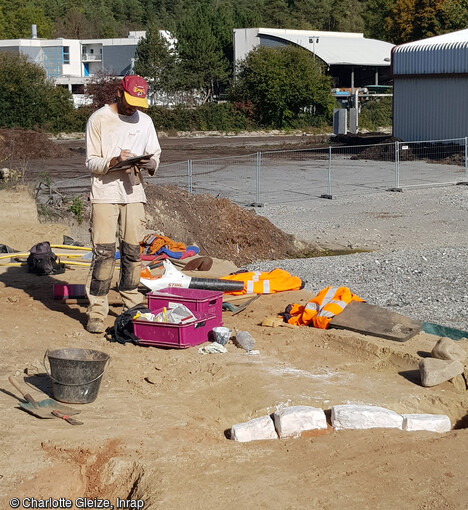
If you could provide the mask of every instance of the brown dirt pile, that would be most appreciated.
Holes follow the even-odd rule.
[[[200,247],[200,254],[233,261],[237,264],[243,264],[263,259],[280,259],[298,255],[303,246],[298,244],[292,235],[284,233],[265,218],[257,215],[255,210],[246,210],[224,198],[215,198],[210,195],[193,195],[173,186],[156,186],[148,185],[146,191],[148,200],[147,207],[147,228],[189,245],[194,244]]]
[[[70,151],[50,140],[46,134],[30,130],[14,129],[0,129],[0,161],[4,161],[12,159],[17,160],[23,160],[43,158],[64,158],[70,156]]]
[[[206,255],[233,262],[239,266],[259,260],[281,259],[300,256],[306,252],[311,256],[314,252],[319,253],[320,248],[297,241],[294,236],[279,229],[267,219],[256,214],[255,209],[247,210],[238,206],[225,198],[216,198],[210,195],[193,195],[175,186],[155,186],[147,184],[146,188],[147,200],[146,208],[147,230],[170,238],[175,241],[198,246],[200,250],[200,255]],[[70,228],[70,235],[76,240],[89,245],[90,241],[89,233],[90,205],[86,198],[82,198],[83,209],[81,224],[71,210],[71,203],[64,201],[47,206],[47,214],[44,221],[53,221],[67,224]]]

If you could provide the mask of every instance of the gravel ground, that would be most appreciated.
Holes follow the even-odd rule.
[[[356,294],[371,304],[382,306],[417,320],[435,323],[468,331],[468,222],[468,186],[452,186],[441,188],[412,190],[401,193],[376,194],[343,199],[315,201],[287,206],[268,205],[257,211],[285,231],[293,234],[299,239],[316,242],[326,246],[373,250],[366,253],[356,253],[351,255],[287,260],[265,261],[250,266],[250,268],[265,271],[280,267],[306,280],[306,288],[314,293],[329,285],[347,286]]]

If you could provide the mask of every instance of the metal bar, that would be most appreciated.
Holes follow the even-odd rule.
[[[464,147],[465,151],[464,159],[465,173],[465,179],[468,180],[468,137],[465,137],[465,143]]]
[[[398,190],[400,186],[399,185],[399,168],[400,170],[399,161],[399,143],[397,140],[395,143],[395,190]]]
[[[331,199],[333,198],[331,192],[331,162],[332,156],[331,158],[332,152],[332,148],[333,147],[329,146],[328,151],[328,159],[327,180],[327,194],[323,194],[319,197],[322,198]]]
[[[260,204],[260,197],[259,199],[260,193],[260,182],[261,162],[261,152],[257,152],[256,169],[256,200],[255,198],[256,204]]]
[[[192,177],[193,175],[192,160],[188,160],[187,162],[188,168],[187,166],[188,178],[188,191],[189,193],[193,193],[193,179]]]

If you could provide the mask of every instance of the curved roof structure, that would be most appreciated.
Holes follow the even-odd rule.
[[[260,28],[252,29],[234,29],[234,35],[236,50],[235,60],[243,59],[251,49],[260,45],[269,45],[294,44],[302,47],[312,52],[327,65],[338,65],[384,67],[390,65],[390,60],[393,44],[373,39],[367,39],[360,33],[278,29]]]
[[[398,75],[445,74],[453,74],[468,73],[468,29],[464,29],[459,31],[437,36],[422,40],[411,42],[394,47],[392,54],[393,74]]]

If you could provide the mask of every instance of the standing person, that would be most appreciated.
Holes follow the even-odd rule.
[[[116,94],[115,102],[101,108],[92,114],[86,126],[86,167],[91,171],[92,179],[90,199],[92,204],[91,231],[93,257],[86,287],[89,300],[87,330],[93,333],[103,333],[106,328],[104,321],[108,314],[108,297],[115,266],[116,240],[120,242],[120,276],[118,288],[123,301],[124,310],[141,303],[144,297],[138,290],[141,268],[139,243],[142,238],[145,225],[145,213],[144,206],[146,198],[142,182],[141,169],[147,170],[153,176],[158,167],[161,150],[157,135],[151,118],[139,108],[148,108],[147,96],[148,84],[141,76],[131,75],[124,77]],[[127,170],[122,169],[109,171],[111,167],[130,158],[142,155],[152,155],[148,159]]]

